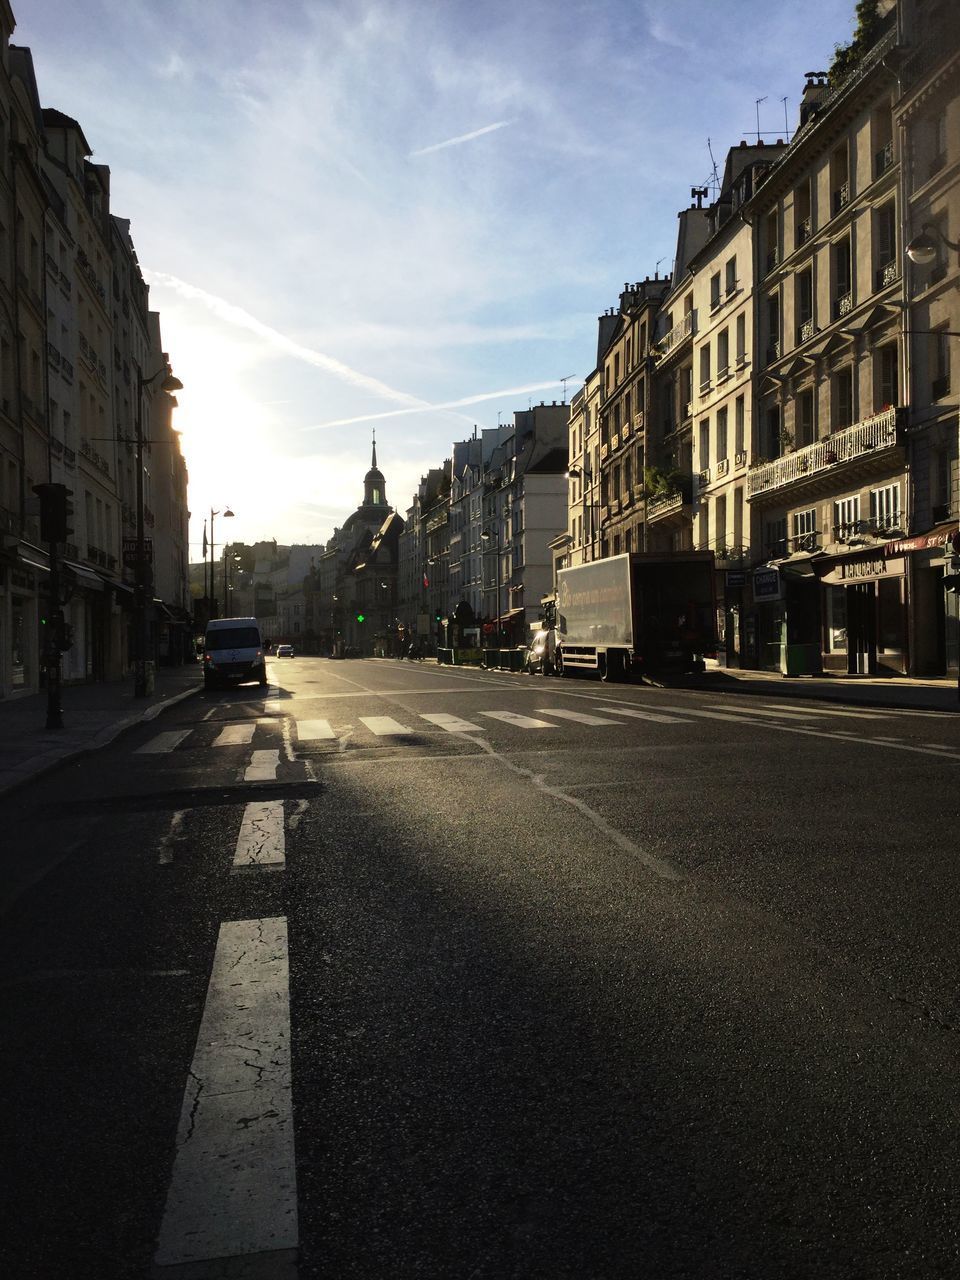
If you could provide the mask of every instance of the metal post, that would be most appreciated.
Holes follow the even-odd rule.
[[[217,615],[215,592],[215,555],[214,532],[214,517],[216,513],[211,506],[210,517],[210,542],[209,546],[210,560],[210,594],[209,601],[210,617],[214,619]]]
[[[58,729],[63,727],[61,700],[61,655],[59,645],[60,602],[59,597],[59,563],[57,543],[51,540],[48,544],[50,561],[48,622],[44,656],[47,675],[47,692],[46,729]]]

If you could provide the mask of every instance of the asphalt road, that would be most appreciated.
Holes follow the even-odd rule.
[[[479,672],[406,662],[274,660],[270,687],[198,694],[109,746],[0,801],[0,866],[29,858],[34,881],[0,922],[6,1192],[0,1208],[0,1269],[6,1278],[221,1276],[536,1278],[954,1276],[960,1271],[958,1135],[960,724],[955,716]]]

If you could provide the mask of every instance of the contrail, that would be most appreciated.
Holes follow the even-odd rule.
[[[247,311],[178,278],[164,273],[144,270],[143,274],[148,283],[168,287],[186,298],[200,302],[221,319],[230,324],[255,334],[279,349],[314,366],[322,369],[350,384],[394,402],[420,409],[432,408],[429,402],[394,388],[375,378],[355,370],[336,359],[297,343],[276,330],[258,320]]]
[[[561,385],[561,379],[554,380],[471,395],[456,400],[439,403],[423,404],[410,408],[391,410],[335,420],[302,428],[301,431],[316,431],[345,425],[430,411],[445,411],[497,398],[527,394]]]
[[[501,121],[453,138],[415,150],[409,153],[410,158],[421,156],[461,144],[510,125],[512,121]]]

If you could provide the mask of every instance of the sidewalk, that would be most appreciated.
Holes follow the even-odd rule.
[[[924,710],[960,713],[957,680],[952,678],[925,679],[921,678],[847,675],[784,677],[780,673],[710,667],[695,687],[715,692],[760,695],[768,697],[814,699],[867,707]]]
[[[7,791],[68,759],[108,744],[126,728],[155,717],[166,708],[200,690],[202,686],[200,665],[157,669],[155,691],[152,697],[136,699],[133,693],[133,678],[115,682],[62,687],[61,696],[63,729],[45,729],[47,702],[46,690],[37,695],[0,700],[0,793]]]

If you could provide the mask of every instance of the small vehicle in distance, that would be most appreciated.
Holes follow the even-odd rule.
[[[283,657],[288,657],[293,658],[295,655],[294,646],[290,644],[278,644],[276,650],[276,655],[278,658]]]
[[[545,675],[553,675],[555,670],[556,629],[543,629],[536,632],[524,657],[524,670],[530,674],[538,671]]]

